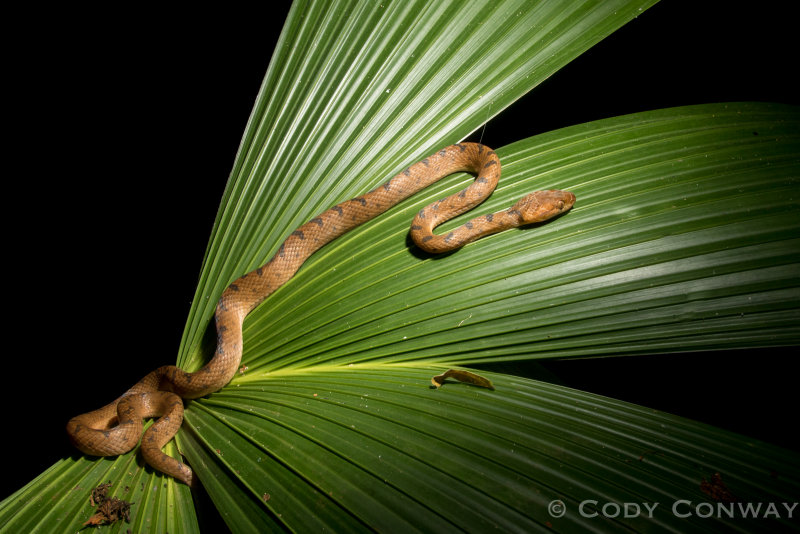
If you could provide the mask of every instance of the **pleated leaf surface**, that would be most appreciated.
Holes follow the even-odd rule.
[[[452,382],[432,390],[429,379],[442,368],[355,365],[351,367],[282,372],[228,388],[193,406],[187,418],[190,431],[181,434],[181,447],[202,469],[203,482],[215,500],[224,503],[225,518],[234,531],[253,531],[253,509],[261,506],[261,514],[292,530],[350,532],[529,532],[642,531],[646,532],[763,531],[798,527],[780,503],[795,501],[800,483],[800,464],[796,454],[745,437],[660,412],[558,386],[495,373],[482,373],[494,382],[495,392]],[[776,503],[783,517],[744,518],[732,502],[720,503],[740,515],[704,517],[709,505],[717,507],[708,484],[723,488],[742,503]],[[602,508],[608,504],[637,503],[642,513],[635,517],[614,516],[614,508]],[[648,516],[644,503],[655,510]]]
[[[87,458],[78,454],[58,462],[35,479],[0,503],[0,532],[8,533],[29,532],[34,533],[77,532],[99,510],[89,502],[92,490],[102,483],[112,482],[107,495],[132,503],[128,520],[101,527],[103,532],[113,533],[140,532],[177,532],[194,533],[200,531],[191,493],[188,487],[173,482],[145,467],[142,460],[134,451],[115,458]],[[177,456],[179,451],[173,442],[165,447],[166,454]],[[91,527],[85,527],[85,531],[91,531]]]
[[[477,209],[483,212],[500,211],[531,190],[557,188],[573,191],[578,199],[572,211],[548,224],[492,235],[441,259],[423,254],[407,241],[408,225],[414,214],[428,203],[464,188],[473,178],[465,174],[445,180],[324,248],[286,285],[245,321],[245,359],[250,373],[300,367],[371,362],[450,361],[460,363],[551,357],[611,355],[793,344],[798,343],[798,201],[797,196],[798,110],[781,106],[730,104],[663,110],[606,120],[541,135],[498,150],[503,166],[503,181],[492,197]],[[445,226],[443,231],[472,216],[468,214]]]
[[[294,2],[240,146],[214,228],[184,336],[178,365],[190,369],[202,366],[214,349],[201,343],[220,294],[233,279],[265,263],[291,231],[329,207],[374,188],[410,164],[447,145],[459,141],[582,52],[654,3],[647,0],[585,1],[565,3],[518,0],[461,2],[420,0],[399,2]]]

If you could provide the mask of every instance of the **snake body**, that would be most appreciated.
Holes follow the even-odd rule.
[[[290,279],[312,254],[328,243],[440,179],[456,172],[466,171],[476,175],[475,181],[462,191],[432,204],[420,211],[413,220],[410,233],[417,246],[431,254],[454,250],[474,240],[506,229],[547,220],[570,209],[576,200],[572,193],[557,190],[539,191],[527,195],[507,210],[476,218],[444,235],[432,234],[436,226],[477,206],[493,192],[500,177],[501,165],[495,152],[481,144],[461,143],[445,148],[407,168],[382,185],[363,195],[334,206],[293,231],[266,264],[238,278],[225,289],[216,307],[217,348],[214,357],[197,372],[188,373],[175,366],[163,366],[151,372],[113,402],[99,409],[72,418],[67,425],[67,431],[74,445],[84,453],[97,456],[111,456],[125,453],[135,447],[142,433],[144,418],[160,417],[142,437],[141,454],[150,466],[192,486],[192,470],[183,463],[163,453],[161,449],[177,432],[183,420],[183,399],[198,398],[219,390],[231,380],[239,367],[242,355],[242,325],[246,316],[273,292]]]

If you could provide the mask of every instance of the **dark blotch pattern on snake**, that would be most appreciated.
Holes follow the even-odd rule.
[[[230,283],[218,302],[215,315],[218,344],[214,357],[200,370],[190,374],[172,365],[161,367],[148,374],[116,400],[100,409],[74,417],[68,422],[67,431],[74,445],[88,455],[107,456],[123,454],[135,447],[142,433],[144,418],[160,417],[143,436],[141,448],[142,456],[154,468],[190,485],[194,482],[191,469],[183,463],[163,453],[161,449],[177,432],[183,420],[183,399],[199,398],[219,390],[231,380],[239,368],[242,355],[242,324],[246,316],[275,290],[288,281],[316,250],[357,226],[373,218],[432,183],[455,172],[469,172],[476,175],[476,180],[462,192],[443,199],[421,210],[413,220],[410,233],[417,246],[430,253],[449,252],[484,236],[522,225],[545,221],[570,209],[576,200],[572,193],[557,190],[539,191],[527,195],[507,210],[474,219],[443,236],[432,234],[436,226],[473,208],[485,200],[494,190],[500,177],[501,165],[494,151],[480,144],[460,143],[441,150],[404,170],[387,182],[366,194],[334,206],[292,232],[268,263]]]

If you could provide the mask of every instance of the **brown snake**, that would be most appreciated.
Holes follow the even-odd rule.
[[[443,149],[404,170],[384,184],[364,195],[336,205],[298,228],[283,242],[275,256],[263,266],[240,277],[225,289],[216,307],[217,348],[214,357],[197,372],[188,373],[173,365],[163,366],[148,374],[116,400],[100,409],[74,417],[67,423],[67,431],[74,445],[84,453],[97,456],[111,456],[123,454],[135,447],[142,432],[144,418],[160,417],[142,437],[141,451],[143,458],[154,468],[192,486],[192,471],[188,466],[163,453],[161,449],[177,432],[183,420],[183,399],[198,398],[219,390],[231,380],[239,367],[242,354],[242,324],[248,313],[293,276],[307,258],[326,244],[359,225],[375,217],[427,186],[452,173],[464,171],[477,174],[475,181],[462,191],[432,204],[420,211],[413,220],[410,233],[417,246],[431,254],[451,251],[484,236],[522,225],[545,221],[570,209],[576,200],[572,193],[557,190],[539,191],[527,195],[507,210],[476,218],[444,235],[435,235],[431,232],[438,225],[477,206],[494,191],[500,176],[501,165],[495,152],[479,143],[460,143]]]

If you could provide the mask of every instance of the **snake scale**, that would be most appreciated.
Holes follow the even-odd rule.
[[[334,206],[293,231],[266,264],[238,278],[225,289],[216,307],[217,348],[213,358],[197,372],[188,373],[175,366],[163,366],[148,374],[116,400],[101,408],[72,418],[66,426],[72,443],[85,454],[97,456],[113,456],[131,451],[142,436],[141,452],[145,461],[153,467],[191,486],[193,482],[193,471],[185,464],[163,453],[161,449],[177,432],[183,421],[183,399],[195,399],[219,390],[231,380],[239,367],[243,348],[242,325],[246,316],[275,290],[288,281],[315,251],[357,226],[377,216],[425,187],[450,174],[466,171],[476,175],[475,181],[462,191],[432,204],[420,211],[413,220],[410,233],[417,246],[430,253],[448,252],[487,235],[518,226],[545,221],[570,209],[576,200],[572,193],[558,190],[539,191],[528,194],[507,210],[478,217],[444,235],[432,234],[436,226],[481,204],[494,190],[500,177],[501,165],[496,153],[482,144],[460,143],[445,148],[407,168],[379,187],[363,195]],[[143,419],[159,417],[142,437]]]

